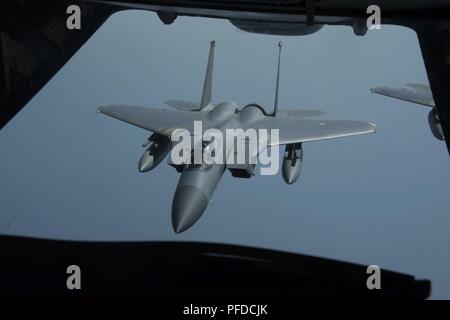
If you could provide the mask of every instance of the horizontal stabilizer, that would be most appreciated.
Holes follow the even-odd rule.
[[[166,103],[165,104],[174,108],[178,110],[191,111],[196,111],[200,110],[200,103],[196,102],[187,101],[181,100],[169,100],[164,102]]]
[[[278,110],[277,113],[277,117],[280,118],[302,118],[313,117],[323,115],[327,114],[326,113],[320,110]]]
[[[429,85],[420,84],[412,83],[407,83],[406,86],[421,92],[431,93],[431,89]]]

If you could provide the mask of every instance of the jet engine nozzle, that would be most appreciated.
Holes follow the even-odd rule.
[[[149,138],[145,144],[148,147],[141,157],[139,162],[138,167],[139,172],[146,172],[151,170],[158,166],[165,157],[170,151],[171,142],[169,138],[156,133]]]
[[[302,165],[303,155],[302,143],[295,143],[286,145],[282,168],[282,174],[284,181],[288,184],[292,184],[297,181],[300,175]]]

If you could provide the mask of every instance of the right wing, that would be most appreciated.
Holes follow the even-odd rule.
[[[414,90],[402,88],[379,87],[371,89],[371,92],[374,93],[394,98],[414,103],[431,107],[435,106],[434,100],[430,90],[424,85],[411,84],[406,85]]]
[[[376,132],[377,127],[373,124],[368,122],[347,120],[323,120],[301,119],[290,119],[266,116],[264,119],[251,123],[246,128],[261,129],[278,129],[279,137],[278,141],[269,140],[268,145],[270,146],[288,144],[302,142],[316,141],[344,137]]]
[[[194,121],[202,121],[204,126],[209,123],[205,113],[164,109],[155,109],[136,106],[124,105],[110,105],[98,107],[97,112],[102,113],[117,119],[144,129],[161,134],[161,135],[170,136],[175,129],[186,129],[193,133]]]

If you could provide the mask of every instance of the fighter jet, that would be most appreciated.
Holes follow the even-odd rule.
[[[439,140],[443,141],[444,137],[443,130],[433,97],[430,86],[422,84],[408,83],[405,88],[378,87],[370,89],[372,93],[386,96],[418,104],[432,108],[428,115],[428,120],[431,131],[434,137]]]
[[[278,139],[270,138],[262,142],[266,149],[274,146],[285,145],[282,173],[284,181],[288,184],[294,183],[299,177],[303,159],[303,143],[375,132],[377,127],[370,122],[337,120],[315,120],[306,118],[323,114],[323,112],[315,110],[278,110],[278,96],[280,75],[281,41],[279,45],[274,108],[270,112],[254,102],[241,108],[234,102],[224,102],[216,104],[212,103],[212,84],[215,41],[211,41],[202,94],[200,103],[172,100],[165,102],[174,109],[160,108],[150,108],[126,105],[108,105],[97,108],[99,112],[149,131],[153,133],[144,145],[147,148],[139,161],[138,170],[142,172],[150,171],[159,165],[162,161],[175,147],[172,137],[179,129],[187,130],[192,136],[196,120],[201,122],[204,127],[217,129],[220,133],[230,129],[277,129]],[[174,163],[169,156],[168,164],[175,168],[181,174],[172,203],[172,225],[175,233],[183,232],[192,226],[204,213],[223,174],[228,169],[234,177],[249,178],[254,175],[256,164],[248,160],[243,164],[235,164],[229,161],[197,164],[187,163]],[[205,141],[201,141],[193,147],[207,151],[210,145]],[[224,155],[226,159],[236,151],[226,143]]]

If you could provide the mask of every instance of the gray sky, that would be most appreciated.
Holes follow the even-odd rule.
[[[450,218],[448,200],[450,178],[441,174],[448,171],[449,159],[444,143],[434,139],[427,124],[427,108],[371,94],[368,88],[379,85],[401,86],[408,82],[428,83],[415,32],[405,28],[386,26],[381,30],[371,31],[364,37],[355,37],[350,27],[326,27],[310,37],[275,37],[241,32],[226,21],[195,18],[178,18],[172,26],[164,26],[153,13],[131,11],[115,14],[103,26],[21,112],[0,131],[0,233],[66,239],[113,240],[187,240],[232,243],[284,250],[365,264],[371,264],[433,280],[433,298],[450,298]],[[196,225],[179,236],[172,231],[170,212],[172,198],[179,176],[174,169],[162,163],[154,172],[138,174],[137,166],[148,132],[96,113],[96,108],[101,104],[119,103],[157,107],[169,99],[200,100],[209,42],[217,40],[213,94],[214,102],[234,100],[241,106],[254,101],[272,109],[275,81],[277,42],[282,39],[284,45],[280,89],[280,108],[299,109],[321,109],[328,113],[322,118],[366,120],[379,125],[379,133],[305,144],[302,175],[295,185],[287,186],[280,176],[257,176],[250,179],[235,179],[227,172],[215,192],[213,202]]]

